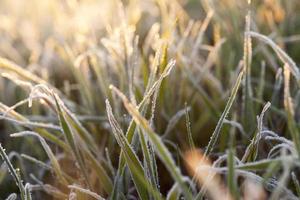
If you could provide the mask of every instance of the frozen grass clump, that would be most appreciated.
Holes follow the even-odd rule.
[[[211,199],[300,199],[300,140],[299,119],[300,75],[298,66],[300,62],[299,51],[299,2],[295,0],[241,1],[237,0],[211,1],[174,0],[54,1],[22,0],[17,1],[1,0],[0,5],[0,150],[2,161],[0,167],[0,199],[140,199],[144,200]]]

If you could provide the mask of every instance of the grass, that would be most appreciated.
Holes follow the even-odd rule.
[[[300,5],[297,0],[240,1],[236,0],[212,1],[175,0],[51,1],[17,1],[1,0],[0,5],[0,100],[0,152],[2,160],[0,167],[0,199],[139,199],[143,200],[210,199],[300,199],[300,176],[299,87],[299,42],[300,20],[298,12]]]

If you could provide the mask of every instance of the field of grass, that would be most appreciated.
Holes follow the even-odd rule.
[[[300,72],[298,66],[300,62],[300,0],[221,0],[0,0],[0,156],[0,199],[14,200],[59,199],[79,200],[92,199],[190,200],[195,199],[231,200],[300,199]]]

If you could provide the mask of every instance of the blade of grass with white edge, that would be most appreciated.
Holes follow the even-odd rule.
[[[148,109],[150,98],[160,85],[164,78],[168,76],[175,65],[175,61],[171,60],[165,68],[163,72],[157,81],[154,81],[154,77],[153,80],[149,79],[145,93],[142,100],[137,107],[141,112],[141,113],[145,113],[143,112]],[[129,143],[131,143],[136,129],[136,124],[134,120],[132,119],[130,123],[126,132],[126,137]],[[116,176],[116,178],[121,177],[122,173],[123,174],[125,163],[123,152],[121,151],[119,159],[118,171],[117,172],[118,176]],[[113,197],[117,195],[116,193],[117,183],[119,181],[115,181],[114,186]],[[159,58],[158,52],[157,52],[154,60],[158,60]],[[153,64],[154,71],[158,70],[157,69],[157,66]],[[154,61],[157,62],[159,61]]]
[[[290,131],[295,148],[298,154],[298,159],[300,159],[300,134],[299,129],[297,125],[297,123],[295,119],[295,110],[292,97],[291,98],[290,91],[290,71],[289,64],[285,64],[284,67],[284,107],[287,114],[287,122],[289,131]]]
[[[178,185],[176,182],[169,191],[167,195],[166,200],[175,200],[179,199],[180,193],[178,186]]]
[[[263,108],[263,109],[259,117],[257,117],[258,129],[253,138],[251,142],[247,148],[244,155],[242,159],[242,162],[253,161],[255,161],[257,157],[258,151],[259,142],[261,139],[261,137],[263,129],[263,119],[264,115],[267,110],[271,105],[270,101],[269,103],[268,101]]]
[[[31,131],[23,131],[21,132],[10,134],[11,137],[18,137],[33,136],[37,137],[39,140],[46,153],[50,160],[53,167],[53,169],[58,178],[58,180],[65,184],[69,184],[68,183],[64,177],[62,173],[62,171],[58,162],[54,154],[46,142],[44,138],[39,135],[38,133]]]
[[[247,14],[245,18],[245,22],[244,43],[244,51],[243,60],[244,62],[245,74],[243,92],[243,117],[244,127],[247,132],[252,132],[254,121],[255,116],[253,112],[253,102],[252,98],[253,94],[251,84],[251,73],[252,53],[252,38],[247,34],[246,33],[250,31],[251,25],[251,1],[249,1],[248,4],[248,9]]]
[[[54,135],[50,133],[45,129],[43,128],[39,128],[36,127],[32,128],[33,131],[38,133],[43,137],[48,140],[56,144],[62,148],[63,149],[67,151],[69,150],[67,144],[60,140]],[[5,113],[9,118],[17,121],[24,124],[25,127],[27,123],[30,123],[30,121],[25,117],[19,113],[13,110],[10,110],[8,114],[7,111],[8,109],[9,111],[9,107],[5,105],[0,102],[0,112]],[[4,116],[0,116],[0,118],[4,118]],[[28,128],[31,128],[29,125]]]
[[[16,74],[23,79],[32,82],[36,84],[41,84],[46,85],[56,92],[58,94],[64,96],[60,90],[51,85],[46,81],[42,79],[33,73],[32,73],[28,70],[27,70],[13,62],[5,58],[1,57],[0,58],[0,71],[3,71],[8,73],[9,74],[11,73]],[[70,105],[74,106],[75,104],[75,103],[64,97],[64,99],[68,105]]]
[[[46,170],[50,170],[51,172],[55,172],[52,166],[41,161],[35,158],[25,154],[21,154],[21,158],[33,163],[34,164],[40,167],[40,168],[44,168]],[[62,171],[61,174],[62,172],[62,174],[68,182],[68,183],[72,183],[76,180],[69,175]]]
[[[20,171],[20,173],[23,173],[24,177],[24,179],[28,179],[28,177],[26,173],[25,174],[26,170],[26,165],[24,163],[22,158],[19,153],[15,152],[16,151],[12,151],[7,155],[9,159],[10,160],[15,159],[15,161],[17,161],[19,165]],[[1,175],[6,174],[8,169],[5,167],[5,163],[4,162],[1,166],[0,164],[0,184],[2,183],[4,176]]]
[[[77,131],[78,135],[83,139],[85,144],[96,154],[98,152],[97,149],[98,149],[96,144],[92,137],[89,133],[81,124],[74,114],[65,106],[65,104],[55,91],[46,85],[42,84],[40,84],[34,86],[31,91],[29,99],[30,98],[31,99],[29,103],[31,105],[34,96],[38,95],[40,99],[43,99],[52,110],[57,111],[56,106],[57,108],[57,102],[60,107],[60,109],[64,115],[64,116],[70,127],[72,127],[74,131]]]
[[[87,157],[85,158],[89,159],[92,166],[96,173],[103,188],[108,195],[112,190],[112,183],[106,171],[105,170],[98,161],[92,154],[88,148],[85,144],[86,143],[82,143],[82,149],[81,149],[85,154]],[[65,117],[66,121],[70,122],[70,126],[72,126],[75,130],[79,132],[82,131],[81,135],[83,138],[83,136],[88,134],[87,132],[78,121],[71,113],[70,115],[70,111],[66,110],[67,112],[66,116]],[[79,155],[82,159],[83,161],[83,156]],[[60,109],[66,109],[66,107],[64,107]],[[58,97],[56,97],[56,100],[59,100]],[[88,138],[84,137],[86,138],[84,139],[90,139]]]
[[[299,199],[300,197],[300,185],[298,180],[294,172],[291,173],[291,174],[294,185],[295,186],[298,197]]]
[[[250,31],[245,33],[249,35],[250,36],[256,38],[269,45],[275,52],[281,61],[285,64],[287,64],[290,70],[296,79],[299,85],[300,83],[300,74],[299,69],[294,61],[274,42],[269,38],[266,36],[256,32]]]
[[[31,195],[31,184],[27,183],[25,186],[25,199],[28,200],[32,200]]]
[[[85,158],[89,159],[91,164],[96,171],[98,177],[100,182],[107,194],[110,194],[113,188],[113,185],[106,171],[105,170],[94,156],[90,150],[96,153],[98,152],[96,143],[94,141],[91,136],[88,132],[82,125],[73,113],[69,110],[67,108],[55,93],[52,93],[53,96],[58,104],[59,106],[60,104],[61,111],[66,111],[62,113],[65,113],[65,121],[69,123],[69,127],[72,127],[78,134],[83,140],[81,144],[82,144],[82,152],[84,152],[87,157]],[[84,161],[80,151],[78,151],[79,154],[77,159],[80,159]],[[82,172],[84,169],[82,166],[81,168]]]
[[[180,196],[182,193],[182,192],[177,182],[175,182],[172,187],[168,192],[167,195],[166,200],[178,200]],[[196,192],[196,187],[194,182],[188,177],[184,177],[185,182],[189,184],[190,186],[190,187],[195,194]]]
[[[2,146],[0,142],[0,154],[2,158],[6,164],[9,170],[9,171],[17,185],[21,194],[21,198],[22,200],[26,200],[26,195],[25,188],[23,184],[20,176],[17,172],[17,170],[15,170],[6,153],[5,154],[5,150]]]
[[[53,170],[52,166],[50,166],[50,165],[43,162],[33,157],[26,154],[21,154],[22,159],[26,160],[35,164],[35,165],[41,167],[39,168],[44,168],[46,170]]]
[[[147,199],[149,199],[147,191],[154,191],[153,195],[155,199],[160,199],[160,195],[159,190],[158,192],[156,188],[154,189],[152,188],[150,183],[145,175],[143,167],[134,151],[130,146],[129,142],[128,141],[124,135],[122,130],[120,126],[114,117],[112,113],[112,109],[110,105],[108,100],[106,100],[106,108],[109,121],[114,135],[117,142],[123,151],[124,158],[130,171],[134,183],[137,189],[139,196],[142,200]],[[143,179],[145,180],[141,180],[141,178]]]
[[[91,188],[90,185],[86,165],[84,161],[83,156],[79,151],[79,149],[78,149],[75,141],[74,134],[72,131],[72,129],[69,124],[68,121],[66,121],[65,115],[61,108],[60,104],[58,102],[57,97],[55,94],[53,95],[55,100],[58,116],[59,116],[60,124],[63,130],[66,141],[67,141],[71,148],[76,160],[77,161],[85,179],[85,181],[88,187]]]
[[[98,152],[98,148],[90,133],[85,129],[75,115],[64,105],[63,101],[59,98],[57,94],[53,93],[52,94],[57,102],[59,102],[59,106],[60,105],[62,112],[63,110],[65,114],[64,116],[66,120],[69,124],[69,126],[74,128],[74,130],[76,130],[81,138],[82,138],[87,145],[85,146],[89,147],[90,150],[96,154]]]
[[[6,199],[7,200],[16,200],[17,199],[17,195],[14,193],[10,194]]]
[[[115,87],[111,85],[110,87],[122,100],[125,107],[129,113],[133,118],[138,126],[140,126],[148,135],[150,140],[154,146],[157,154],[162,161],[165,165],[168,170],[171,174],[173,178],[180,186],[186,199],[193,199],[192,195],[185,183],[184,184],[183,176],[180,171],[180,170],[176,165],[173,159],[171,154],[158,135],[153,131],[148,122],[139,112],[136,107],[131,104],[128,100],[124,94]]]
[[[148,143],[148,141],[146,137],[144,137],[144,135],[143,131],[139,128],[138,129],[139,137],[142,149],[144,159],[145,173],[146,175],[150,177],[151,183],[154,186],[152,187],[156,187],[158,186],[157,179],[155,176],[154,167],[151,158],[152,158],[150,152],[150,148],[151,148]]]
[[[187,103],[185,103],[185,112],[186,120],[185,118],[186,122],[186,127],[188,135],[188,137],[189,145],[191,149],[195,149],[195,145],[193,140],[191,128],[191,124],[189,116],[189,110],[187,106]]]
[[[215,145],[220,134],[221,129],[224,123],[224,121],[234,101],[238,91],[242,78],[244,74],[244,70],[242,70],[239,75],[238,74],[237,80],[231,92],[231,94],[223,112],[212,135],[209,142],[204,154],[206,156],[208,156],[212,151]]]
[[[286,157],[281,157],[273,159],[264,159],[259,161],[246,163],[244,164],[237,165],[236,164],[235,169],[251,171],[252,169],[253,171],[264,170],[268,168],[268,167],[275,164],[279,164],[283,162],[285,162],[285,160],[289,160],[294,159],[296,158],[292,156],[284,156]],[[296,164],[299,165],[300,163]]]
[[[0,70],[11,72],[12,72],[22,77],[35,83],[44,84],[48,84],[46,81],[40,78],[34,74],[33,74],[27,70],[26,70],[22,67],[12,62],[7,59],[0,57]]]

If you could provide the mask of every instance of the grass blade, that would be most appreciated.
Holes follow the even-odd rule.
[[[195,145],[193,140],[191,128],[191,124],[189,116],[189,110],[186,104],[185,106],[185,110],[186,122],[186,126],[188,134],[188,138],[189,144],[191,149],[195,149]]]
[[[112,114],[112,109],[107,99],[106,102],[106,106],[108,118],[116,140],[120,147],[122,148],[127,165],[128,166],[135,185],[137,189],[139,196],[142,200],[146,199],[150,199],[148,197],[147,189],[148,190],[150,186],[146,187],[144,186],[146,185],[150,185],[150,184],[144,173],[144,169],[141,164],[137,156],[134,151],[130,146],[129,142],[128,141],[124,135],[122,130]],[[157,198],[157,193],[159,194],[158,190],[157,192],[156,190],[155,199],[159,198],[159,195]],[[144,181],[141,182],[140,177],[143,177]]]
[[[21,198],[22,200],[26,200],[26,195],[25,188],[21,179],[20,175],[19,175],[17,170],[15,170],[6,153],[5,154],[5,150],[2,146],[0,142],[0,154],[2,158],[8,167],[9,171],[17,185],[19,189],[21,194]]]
[[[292,179],[296,189],[296,192],[298,196],[299,199],[300,195],[300,185],[298,180],[294,172],[292,172],[291,177],[292,175]]]
[[[260,115],[257,119],[258,127],[258,129],[253,138],[251,142],[247,148],[244,155],[241,162],[254,161],[257,159],[259,142],[260,142],[262,136],[263,126],[263,119],[264,115],[267,110],[271,105],[270,101],[269,103],[268,101],[263,108],[263,109]]]
[[[68,183],[62,174],[62,171],[58,162],[55,156],[49,146],[46,142],[44,138],[39,135],[38,133],[30,131],[22,131],[24,132],[20,132],[9,135],[12,137],[21,137],[30,135],[33,136],[37,137],[42,145],[46,153],[50,160],[54,170],[60,181],[65,184],[69,184]]]
[[[5,200],[16,200],[17,199],[17,195],[14,193],[10,194]]]
[[[148,134],[150,140],[155,147],[156,152],[159,157],[165,165],[168,170],[172,176],[174,180],[178,183],[183,191],[184,196],[188,199],[192,199],[192,195],[183,180],[183,177],[179,169],[176,165],[169,151],[164,144],[161,139],[151,128],[147,120],[143,117],[141,115],[138,111],[137,108],[132,105],[125,96],[125,95],[121,93],[118,89],[113,86],[109,86],[122,100],[125,107],[130,114],[138,125]]]
[[[270,46],[276,53],[282,62],[287,65],[294,76],[299,83],[300,77],[300,73],[298,68],[296,64],[282,49],[269,38],[266,36],[256,32],[255,32],[250,31],[245,33],[249,35],[249,36],[254,37],[262,41]]]
[[[296,150],[298,154],[298,158],[300,159],[300,134],[299,129],[295,120],[295,115],[293,101],[290,95],[290,69],[288,64],[285,64],[284,67],[284,107],[287,114],[287,120],[288,128],[291,134],[294,144]]]
[[[58,96],[54,95],[56,106],[60,121],[60,124],[64,133],[65,138],[71,148],[76,160],[77,161],[85,179],[85,181],[88,187],[90,188],[91,186],[89,182],[88,174],[85,162],[84,161],[83,156],[77,147],[77,145],[75,141],[75,135],[72,130],[70,126],[65,117],[65,114],[62,110],[60,105],[58,102],[57,97]]]
[[[231,94],[223,112],[212,135],[209,142],[204,154],[206,156],[208,156],[212,151],[219,137],[221,129],[224,123],[224,121],[234,101],[238,91],[241,82],[242,76],[243,78],[244,71],[241,71],[233,88],[231,92]]]

